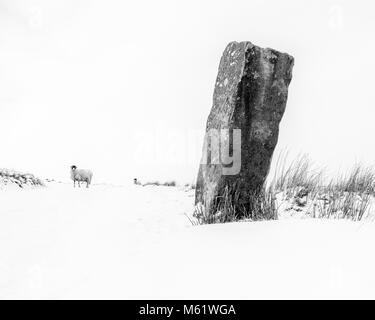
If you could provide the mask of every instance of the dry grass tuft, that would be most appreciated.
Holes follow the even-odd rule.
[[[345,219],[359,221],[369,214],[370,206],[375,194],[375,173],[372,167],[357,165],[345,175],[341,176],[326,183],[324,170],[316,168],[307,155],[301,155],[287,165],[287,154],[281,154],[277,160],[275,174],[269,185],[257,194],[247,194],[245,200],[240,198],[239,193],[226,187],[222,196],[216,199],[216,212],[210,212],[200,204],[196,207],[193,215],[196,219],[192,224],[203,224],[222,223],[238,221],[249,221],[277,219],[279,214],[276,199],[276,195],[282,194],[282,200],[294,204],[288,210],[292,209],[298,212],[305,212],[306,216],[314,218]],[[246,207],[240,203],[247,203]]]
[[[218,208],[213,212],[209,212],[208,208],[199,203],[195,208],[195,211],[193,215],[197,220],[195,224],[206,224],[223,223],[239,221],[273,220],[277,219],[277,213],[274,193],[269,189],[265,189],[260,192],[247,195],[246,204],[242,204],[239,193],[230,189],[228,185],[225,187],[223,195],[217,198],[215,207]]]

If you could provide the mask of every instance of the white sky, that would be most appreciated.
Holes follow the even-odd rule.
[[[73,164],[92,169],[97,181],[119,182],[137,177],[144,181],[156,179],[173,179],[190,182],[196,178],[206,119],[211,107],[213,90],[220,57],[228,42],[247,40],[264,47],[271,47],[292,54],[296,59],[286,112],[282,121],[278,150],[287,147],[293,152],[306,152],[318,163],[332,169],[346,168],[356,161],[375,163],[373,132],[375,91],[372,84],[375,73],[374,14],[374,1],[201,1],[154,1],[0,0],[0,166],[34,173],[44,177],[69,178],[69,166]]]

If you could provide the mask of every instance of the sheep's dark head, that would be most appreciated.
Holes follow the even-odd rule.
[[[71,169],[73,171],[77,169],[77,166],[73,165],[72,164]]]

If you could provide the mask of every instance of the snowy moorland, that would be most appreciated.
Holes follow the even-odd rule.
[[[357,222],[345,219],[313,219],[308,215],[298,216],[290,214],[281,215],[280,220],[201,225],[192,225],[190,221],[194,207],[194,190],[180,187],[156,186],[93,184],[91,188],[73,188],[72,183],[61,183],[49,181],[45,187],[31,188],[3,188],[0,192],[0,298],[58,298],[132,298],[159,299],[168,298],[205,299],[296,298],[375,298],[375,259],[372,253],[375,240],[375,225],[368,216]]]

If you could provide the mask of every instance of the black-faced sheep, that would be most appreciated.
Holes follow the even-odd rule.
[[[77,166],[73,165],[71,167],[71,178],[74,182],[74,188],[77,180],[79,188],[80,186],[80,182],[86,182],[86,187],[88,188],[91,183],[92,178],[93,174],[90,170],[81,169],[77,169]]]

